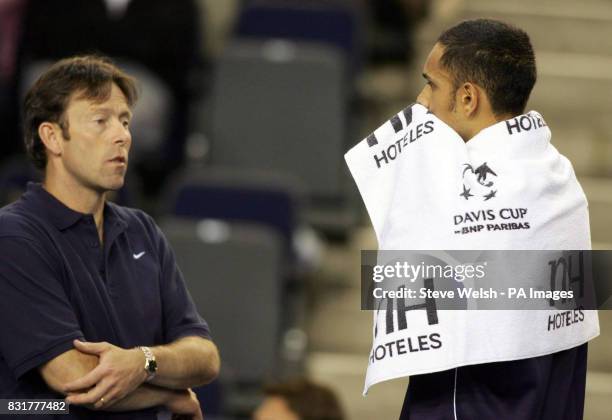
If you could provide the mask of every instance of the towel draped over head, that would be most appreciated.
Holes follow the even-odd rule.
[[[394,116],[348,152],[345,159],[362,196],[376,234],[379,250],[585,250],[591,247],[587,200],[569,161],[550,143],[551,133],[540,113],[533,111],[490,126],[466,142],[452,129],[419,104],[414,104]],[[549,318],[555,310],[493,310],[461,311],[439,310],[434,324],[423,311],[409,311],[398,316],[406,316],[405,329],[376,328],[387,320],[386,309],[374,312],[374,339],[367,372],[364,394],[372,384],[399,377],[440,371],[465,365],[521,359],[549,354],[580,345],[600,334],[597,311],[581,310],[581,320],[561,328],[549,328]]]

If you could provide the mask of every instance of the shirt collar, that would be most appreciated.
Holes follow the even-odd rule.
[[[87,218],[92,218],[90,214],[81,213],[71,209],[43,188],[41,183],[28,182],[27,189],[23,197],[25,201],[33,205],[33,210],[37,213],[45,214],[55,227],[60,230],[64,230],[74,225],[82,219]],[[121,231],[126,228],[127,224],[115,209],[107,201],[104,206],[104,211],[105,225],[110,226],[117,225]]]
[[[117,205],[106,201],[104,205],[104,214],[105,226],[117,228],[115,234],[119,234],[119,233],[127,228],[128,224],[127,222],[116,209]],[[110,233],[108,230],[105,232]]]

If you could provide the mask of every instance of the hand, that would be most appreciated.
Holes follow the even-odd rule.
[[[171,399],[166,403],[166,407],[173,413],[172,419],[175,420],[181,419],[198,420],[203,420],[203,415],[201,411],[200,405],[195,393],[190,389],[182,391],[177,391]]]
[[[63,391],[68,394],[66,401],[71,404],[82,405],[93,405],[94,410],[110,406],[125,397],[143,383],[147,376],[144,369],[145,357],[141,350],[137,348],[131,349],[124,349],[105,342],[82,342],[75,339],[74,344],[76,349],[85,353],[99,356],[99,363],[94,369],[81,378],[66,384]]]

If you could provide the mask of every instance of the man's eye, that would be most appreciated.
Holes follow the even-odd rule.
[[[126,120],[125,119],[122,123],[124,127],[125,128],[129,128],[130,122]]]
[[[96,121],[95,122],[100,125],[102,125],[106,123],[106,118],[98,118],[94,120]]]

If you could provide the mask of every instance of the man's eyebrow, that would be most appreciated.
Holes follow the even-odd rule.
[[[90,109],[92,113],[101,112],[105,113],[106,114],[111,114],[114,112],[111,108],[103,106],[95,106]],[[133,115],[131,111],[127,109],[120,112],[119,117],[120,118],[124,118],[126,117],[131,119],[132,115]]]
[[[126,110],[122,112],[121,112],[119,116],[119,118],[126,118],[131,119],[133,114],[132,113],[130,110]]]
[[[423,78],[424,78],[428,81],[433,84],[434,83],[430,76],[425,73],[422,73]]]

